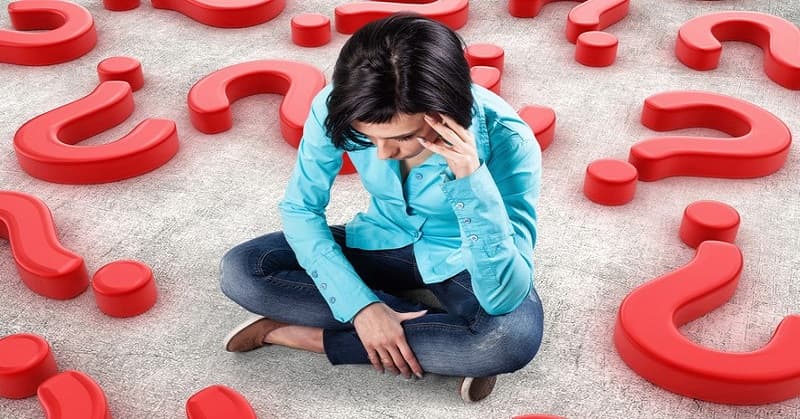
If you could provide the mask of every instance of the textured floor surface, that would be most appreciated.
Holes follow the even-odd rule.
[[[278,58],[314,64],[330,79],[335,59],[347,36],[334,32],[332,42],[322,48],[306,49],[290,44],[290,18],[302,12],[318,12],[333,17],[334,1],[290,0],[282,14],[270,22],[246,29],[224,30],[205,26],[177,13],[153,9],[146,0],[136,11],[105,11],[100,0],[80,1],[94,15],[99,37],[98,47],[76,61],[45,67],[0,66],[0,189],[26,192],[41,198],[52,210],[61,244],[84,257],[90,273],[112,260],[131,258],[146,262],[154,271],[160,296],[155,308],[133,319],[109,319],[95,308],[91,290],[69,301],[52,301],[31,292],[19,279],[8,242],[0,240],[0,336],[31,331],[48,338],[61,369],[76,369],[91,375],[105,390],[114,418],[185,418],[184,403],[196,391],[218,382],[235,388],[249,400],[260,417],[301,418],[507,418],[516,414],[540,412],[575,418],[800,418],[800,398],[764,406],[738,407],[702,402],[665,391],[640,378],[623,363],[613,347],[612,334],[619,302],[635,287],[687,263],[695,253],[676,237],[682,210],[692,201],[715,198],[738,209],[743,219],[737,242],[746,260],[739,287],[729,303],[681,329],[693,342],[724,351],[752,351],[766,344],[782,317],[800,311],[799,207],[798,152],[795,145],[784,168],[769,177],[745,180],[678,177],[640,184],[635,200],[623,207],[604,207],[591,203],[580,193],[586,164],[603,157],[624,158],[633,142],[657,135],[638,122],[644,98],[666,90],[707,90],[746,100],[775,113],[795,134],[800,133],[800,93],[783,88],[765,77],[760,48],[740,42],[726,42],[719,69],[697,73],[678,62],[673,51],[678,28],[690,18],[714,11],[751,10],[773,14],[800,25],[800,5],[795,1],[761,0],[635,0],[628,18],[608,29],[621,40],[616,65],[600,69],[584,67],[573,61],[574,46],[562,36],[566,17],[574,2],[548,4],[536,19],[511,18],[504,1],[472,0],[468,24],[458,31],[468,43],[493,42],[506,49],[506,66],[501,94],[517,109],[529,103],[550,106],[558,113],[555,143],[543,153],[543,187],[539,209],[536,285],[545,307],[545,334],[540,353],[525,369],[500,377],[493,395],[480,404],[466,405],[456,396],[456,378],[430,375],[416,383],[390,375],[377,375],[367,366],[331,366],[323,355],[274,347],[238,356],[221,351],[220,339],[247,314],[219,292],[218,263],[225,250],[238,243],[281,228],[276,206],[283,193],[296,153],[279,135],[277,95],[256,95],[234,104],[234,129],[218,135],[203,135],[190,125],[185,95],[198,79],[225,66],[257,59]],[[17,129],[29,119],[88,94],[96,85],[95,64],[113,55],[129,55],[141,60],[148,84],[135,95],[136,111],[126,122],[82,144],[102,144],[121,137],[147,116],[176,120],[182,148],[172,160],[150,174],[102,185],[62,185],[40,181],[20,170],[11,141]],[[329,223],[342,223],[367,206],[367,197],[356,174],[337,178],[328,212]],[[42,418],[36,397],[23,400],[0,399],[0,418]],[[723,137],[722,133],[702,128],[675,132]],[[8,14],[1,12],[0,27],[9,28]]]

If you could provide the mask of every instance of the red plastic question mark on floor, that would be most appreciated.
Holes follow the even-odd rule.
[[[268,21],[279,15],[285,7],[286,0],[238,0],[234,1],[228,0],[151,0],[152,6],[159,9],[166,9],[176,11],[206,25],[223,28],[242,28],[257,25]]]
[[[24,284],[33,291],[46,297],[57,299],[69,299],[81,294],[89,284],[88,274],[82,257],[64,248],[57,239],[51,212],[44,202],[31,195],[12,191],[0,191],[0,236],[9,240],[16,265]],[[144,263],[128,260],[110,262],[94,274],[93,287],[98,307],[102,312],[115,317],[129,317],[143,313],[153,306],[157,296],[150,269]]]
[[[186,404],[187,419],[256,419],[256,415],[253,409],[247,400],[240,394],[234,390],[224,385],[213,385],[202,390],[191,397]]]
[[[597,67],[611,65],[615,59],[618,41],[613,35],[598,32],[618,22],[627,16],[629,11],[629,0],[578,0],[583,3],[573,8],[568,15],[565,33],[568,40],[573,44],[577,43],[576,54],[576,60],[584,65]],[[509,0],[508,9],[511,15],[517,17],[536,17],[544,5],[560,0]]]
[[[304,63],[279,60],[259,60],[234,65],[218,70],[197,82],[191,89],[188,95],[188,103],[191,121],[195,128],[207,134],[213,134],[226,131],[232,127],[231,103],[245,96],[263,93],[272,93],[284,95],[279,111],[281,132],[285,140],[294,147],[298,148],[313,98],[326,84],[324,74],[315,67]],[[355,169],[345,153],[343,166],[340,173],[354,173]]]
[[[56,237],[55,228],[49,208],[40,200],[30,195],[11,191],[0,191],[0,236],[9,240],[18,271],[25,285],[37,294],[56,299],[69,299],[81,294],[88,286],[89,280],[83,258],[61,246]]]
[[[61,373],[50,378],[38,387],[37,394],[47,419],[110,419],[111,417],[106,396],[101,387],[87,375],[78,371],[69,370]]]
[[[405,3],[380,1],[360,2],[341,5],[335,8],[335,28],[339,33],[352,34],[369,22],[383,18],[400,11],[409,11],[418,13],[438,21],[454,30],[462,27],[467,23],[469,0],[439,0],[427,2],[423,0],[410,0]]]
[[[742,41],[758,45],[764,52],[764,67],[767,74],[772,80],[784,87],[795,90],[800,88],[800,29],[790,22],[777,16],[754,12],[737,11],[714,13],[695,18],[687,22],[680,28],[676,44],[675,53],[679,60],[686,65],[697,70],[710,70],[717,67],[721,55],[722,47],[720,41]]]
[[[30,175],[51,182],[70,184],[85,184],[111,182],[140,175],[160,167],[172,158],[178,150],[178,140],[175,122],[169,120],[148,118],[135,127],[129,134],[109,144],[75,147],[74,144],[111,128],[126,120],[133,113],[134,103],[131,88],[128,82],[112,80],[103,82],[87,96],[36,117],[23,125],[17,132],[14,139],[15,150],[20,166]]]
[[[735,291],[743,264],[742,253],[736,245],[711,238],[700,243],[695,258],[686,266],[648,282],[631,292],[621,304],[615,329],[614,342],[618,352],[629,367],[648,380],[665,389],[694,398],[720,403],[735,404],[758,404],[771,403],[800,396],[800,358],[797,351],[800,346],[800,315],[787,316],[778,326],[768,344],[759,350],[746,353],[730,353],[708,349],[690,341],[679,332],[679,327],[715,309],[730,299]],[[692,215],[685,215],[684,223],[704,224],[716,231],[721,218],[728,227],[738,224],[738,214],[730,207],[704,203],[705,209]]]
[[[18,31],[0,30],[0,62],[23,65],[50,65],[70,61],[82,56],[93,49],[97,41],[93,17],[84,7],[70,2],[50,0],[27,0],[9,3],[8,10],[12,25]],[[19,31],[47,30],[44,32],[19,32]]]
[[[584,192],[594,202],[609,205],[620,205],[628,202],[633,198],[637,178],[644,181],[653,181],[671,176],[699,176],[725,178],[751,178],[769,175],[780,169],[786,161],[791,143],[791,132],[781,120],[766,110],[748,102],[723,95],[706,92],[673,91],[658,94],[645,99],[641,120],[644,126],[659,131],[696,127],[716,129],[727,133],[736,138],[720,140],[697,137],[659,137],[638,142],[630,149],[629,164],[621,161],[604,160],[593,162],[587,169]]]

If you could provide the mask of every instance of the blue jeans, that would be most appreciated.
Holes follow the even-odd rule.
[[[543,314],[541,303],[534,288],[518,308],[508,314],[495,316],[487,314],[479,304],[472,290],[470,274],[466,270],[440,283],[424,284],[418,270],[411,245],[397,249],[371,251],[346,247],[344,226],[330,226],[333,237],[358,274],[383,302],[396,311],[407,312],[429,309],[425,316],[401,322],[406,339],[424,372],[444,375],[479,377],[513,372],[526,366],[538,351],[542,336]],[[227,251],[220,264],[222,293],[247,310],[284,323],[322,328],[324,350],[331,364],[371,364],[353,325],[337,321],[311,278],[298,263],[282,232],[273,232],[242,243]],[[395,291],[427,287],[437,298],[445,309],[434,308],[391,294]]]

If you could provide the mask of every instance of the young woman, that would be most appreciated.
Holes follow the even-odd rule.
[[[536,204],[540,190],[541,151],[530,129],[502,98],[471,82],[462,38],[444,25],[415,13],[398,13],[364,26],[345,43],[336,62],[332,83],[316,95],[306,122],[296,164],[280,207],[284,229],[237,245],[225,254],[221,263],[221,286],[223,293],[247,310],[258,314],[233,330],[224,340],[226,351],[249,351],[271,343],[326,354],[331,364],[372,364],[374,368],[421,378],[423,372],[463,377],[458,391],[466,402],[484,399],[494,388],[497,374],[513,372],[526,366],[538,351],[542,333],[543,309],[533,284],[534,265],[532,255],[536,237]],[[332,182],[339,171],[346,150],[371,198],[370,207],[345,225],[328,226],[325,216]],[[442,305],[430,306],[395,295],[402,291],[422,288],[431,291]]]

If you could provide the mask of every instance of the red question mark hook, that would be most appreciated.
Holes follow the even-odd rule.
[[[281,132],[284,139],[296,149],[299,145],[303,134],[303,130],[313,98],[326,84],[324,74],[315,67],[304,63],[279,60],[258,60],[229,66],[216,71],[197,82],[191,89],[187,97],[191,121],[195,128],[207,134],[213,134],[226,131],[232,127],[231,103],[243,97],[263,93],[272,93],[284,95],[279,111]],[[341,173],[353,173],[355,170],[346,155]]]
[[[134,110],[134,102],[130,83],[111,79],[103,82],[87,96],[36,117],[23,125],[17,132],[14,139],[15,151],[21,167],[32,176],[51,182],[71,184],[81,184],[111,182],[140,175],[162,166],[176,154],[179,146],[175,122],[171,120],[148,118],[135,127],[130,133],[114,142],[97,146],[72,146],[79,142],[115,126],[127,119]],[[132,74],[124,74],[127,69],[136,68],[138,61],[125,57],[115,57],[101,64],[99,70],[103,79],[119,77],[131,78]]]
[[[615,345],[621,357],[629,367],[646,379],[667,390],[695,398],[719,403],[740,404],[760,404],[781,401],[800,395],[800,360],[797,349],[800,345],[800,316],[794,315],[784,318],[775,331],[769,343],[761,349],[746,353],[732,353],[717,351],[702,347],[690,341],[679,332],[679,327],[702,316],[728,301],[735,291],[743,264],[742,254],[737,246],[723,241],[705,240],[699,246],[695,258],[684,267],[655,279],[637,288],[626,297],[620,306],[614,334]],[[696,213],[694,219],[706,225],[718,225],[718,218]]]
[[[9,3],[8,10],[12,25],[17,31],[0,30],[0,62],[22,65],[50,65],[70,61],[82,56],[92,50],[96,44],[96,33],[92,16],[84,7],[70,2],[49,0],[27,0]],[[20,32],[32,30],[50,30],[46,32],[29,33]]]
[[[421,14],[438,21],[454,30],[462,27],[467,23],[469,0],[438,0],[434,1],[416,0],[409,0],[405,2],[386,2],[382,1],[360,2],[341,5],[335,8],[335,30],[344,34],[352,34],[368,23],[388,16],[396,12],[409,11]]]
[[[242,28],[257,25],[268,21],[279,15],[285,7],[285,0],[238,0],[234,1],[228,0],[151,0],[152,6],[159,9],[166,9],[176,11],[206,25],[224,28]]]
[[[584,190],[585,195],[595,202],[607,205],[618,205],[630,202],[635,192],[636,180],[653,181],[670,176],[701,176],[727,178],[749,178],[765,176],[775,172],[785,164],[791,143],[791,132],[781,120],[766,110],[748,102],[723,95],[707,92],[675,91],[656,94],[646,99],[641,118],[642,124],[657,131],[663,131],[694,127],[712,128],[725,132],[736,138],[722,140],[693,137],[658,137],[638,142],[630,149],[629,163],[610,160],[601,160],[594,162],[587,168]]]
[[[777,16],[754,12],[737,12],[712,13],[695,18],[687,22],[680,28],[675,49],[676,56],[685,65],[697,70],[710,70],[717,67],[721,55],[722,47],[720,41],[742,41],[758,45],[764,52],[764,63],[765,71],[772,80],[786,88],[796,90],[800,88],[800,29],[790,22]]]
[[[70,299],[82,293],[89,284],[88,274],[82,257],[62,247],[56,237],[55,228],[49,208],[40,200],[30,195],[11,191],[0,191],[0,237],[7,238],[11,243],[12,251],[20,276],[27,287],[38,294],[55,299]]]

